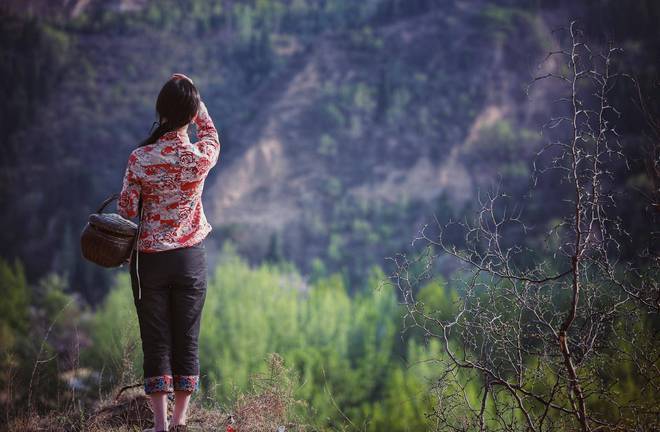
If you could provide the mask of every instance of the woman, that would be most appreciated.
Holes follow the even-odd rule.
[[[218,133],[191,79],[181,74],[175,74],[163,85],[155,106],[159,117],[158,126],[148,138],[130,153],[116,212],[126,218],[133,218],[142,213],[136,250],[130,260],[130,272],[144,355],[144,390],[150,397],[154,415],[154,432],[168,431],[167,406],[167,395],[173,392],[175,404],[169,431],[185,431],[187,409],[192,392],[199,388],[198,340],[201,315],[206,293],[206,255],[204,239],[212,229],[204,214],[201,198],[205,179],[219,158],[220,146]],[[192,121],[197,125],[197,141],[193,143],[188,139],[187,128]]]

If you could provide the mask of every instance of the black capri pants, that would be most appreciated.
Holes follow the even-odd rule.
[[[184,391],[192,392],[198,389],[200,369],[198,351],[198,342],[201,320],[201,316],[207,289],[207,266],[205,245],[203,240],[192,246],[151,253],[134,251],[130,263],[130,270],[134,301],[137,311],[144,358],[143,367],[145,393]],[[138,268],[141,288],[141,299],[138,298],[138,286],[136,274],[135,256],[139,252]]]

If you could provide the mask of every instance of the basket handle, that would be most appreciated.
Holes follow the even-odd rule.
[[[96,213],[100,214],[108,204],[114,200],[119,198],[119,193],[116,193],[112,195],[104,200],[100,207],[96,212]]]

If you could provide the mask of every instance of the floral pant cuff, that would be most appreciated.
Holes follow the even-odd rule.
[[[199,376],[197,375],[188,376],[180,375],[164,375],[160,376],[147,377],[144,381],[144,390],[146,394],[149,394],[161,392],[171,393],[175,391],[182,391],[193,392],[199,389]]]
[[[173,377],[169,375],[159,376],[145,377],[144,382],[144,390],[146,394],[149,394],[161,392],[165,392],[170,393],[174,391],[173,384]]]
[[[185,391],[192,392],[199,389],[199,376],[197,375],[186,376],[182,375],[174,375],[174,382],[173,386],[175,391]]]

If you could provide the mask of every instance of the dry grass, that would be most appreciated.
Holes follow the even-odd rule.
[[[191,401],[188,423],[190,431],[225,431],[230,423],[235,432],[257,432],[276,431],[283,426],[286,431],[303,431],[310,430],[299,413],[305,410],[305,404],[293,397],[295,381],[279,355],[273,353],[268,360],[268,372],[252,377],[250,388],[237,396],[229,413],[225,413],[218,409],[203,406],[196,398]],[[13,419],[7,426],[9,431],[34,432],[40,431],[65,432],[73,431],[104,432],[130,432],[141,431],[152,426],[152,412],[148,398],[144,393],[141,386],[127,389],[118,389],[114,392],[117,396],[100,401],[87,413],[70,409],[41,416],[31,415]],[[168,404],[171,411],[172,404]]]
[[[293,395],[295,381],[290,370],[285,367],[283,360],[278,354],[272,354],[268,361],[269,369],[267,374],[252,377],[250,391],[238,397],[234,406],[233,416],[235,420],[234,429],[239,432],[250,432],[277,431],[279,427],[284,426],[287,431],[303,431],[308,429],[296,411],[306,408],[304,402],[295,399]]]

